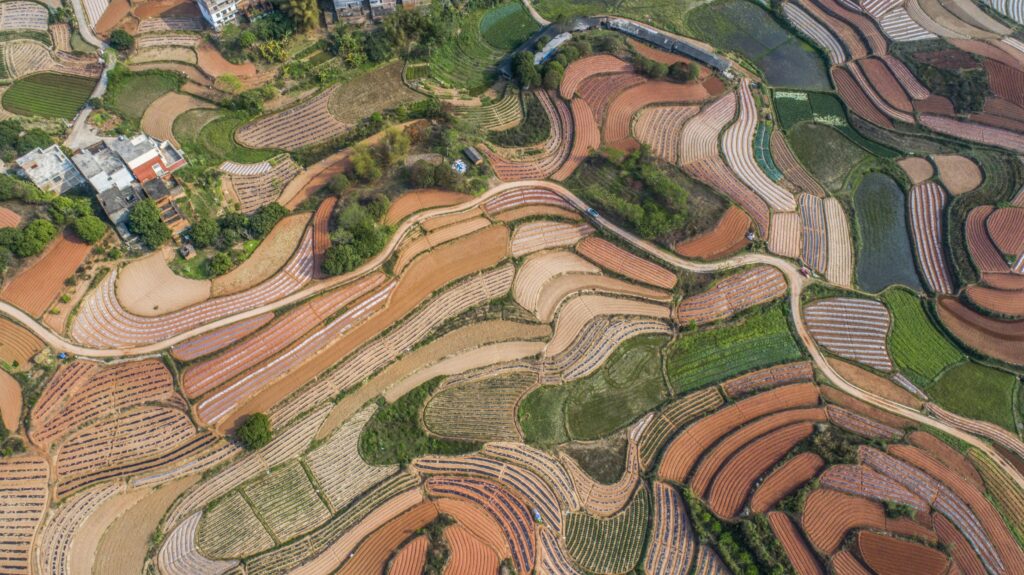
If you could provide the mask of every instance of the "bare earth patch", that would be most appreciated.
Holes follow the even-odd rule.
[[[199,99],[191,95],[174,92],[170,92],[156,99],[146,110],[141,121],[142,130],[148,134],[161,139],[171,141],[176,146],[180,145],[174,137],[172,129],[174,120],[180,115],[189,110],[201,108],[215,108],[212,104]]]
[[[211,45],[207,42],[203,42],[196,50],[198,67],[204,72],[216,78],[225,74],[232,74],[241,78],[252,76],[257,73],[256,66],[250,62],[240,65],[233,64],[225,59],[216,48]]]
[[[239,292],[259,284],[272,276],[285,265],[297,247],[310,218],[310,214],[296,214],[282,219],[256,249],[246,261],[230,272],[212,280],[212,296],[219,297]]]
[[[931,157],[938,168],[939,176],[945,186],[953,196],[969,192],[977,188],[982,182],[982,175],[979,167],[971,160],[961,155],[937,155]]]
[[[118,300],[125,309],[134,314],[149,317],[157,316],[179,310],[206,300],[211,296],[211,282],[204,280],[192,280],[177,275],[168,266],[167,259],[174,256],[167,250],[153,253],[127,265],[119,272],[116,282],[116,291]]]
[[[0,414],[4,427],[9,431],[13,432],[18,429],[23,403],[21,388],[17,380],[5,371],[0,370]]]
[[[924,403],[920,399],[887,379],[876,375],[852,364],[836,359],[830,359],[829,364],[845,379],[860,388],[885,398],[916,409],[920,409]]]
[[[908,157],[897,162],[900,167],[907,173],[913,184],[918,184],[931,178],[934,174],[934,169],[931,163],[927,159],[916,157]]]
[[[394,225],[407,217],[417,212],[433,208],[453,205],[467,201],[472,198],[468,195],[449,191],[430,189],[414,190],[402,195],[391,204],[387,213],[385,220],[388,225]]]

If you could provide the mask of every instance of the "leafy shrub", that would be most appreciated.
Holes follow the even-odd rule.
[[[74,229],[77,235],[85,242],[91,244],[101,239],[106,229],[106,225],[99,217],[90,214],[76,219],[74,223]]]
[[[249,416],[236,432],[236,437],[247,450],[256,450],[268,444],[272,438],[272,432],[270,419],[266,414],[260,413],[256,413]]]
[[[159,209],[153,200],[148,199],[139,202],[132,207],[129,214],[129,229],[140,237],[146,245],[152,249],[156,249],[171,239],[171,231],[161,219]]]

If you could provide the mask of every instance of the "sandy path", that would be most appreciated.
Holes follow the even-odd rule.
[[[8,431],[12,432],[16,431],[19,425],[23,403],[21,387],[16,379],[5,371],[0,370],[0,414],[4,426]]]
[[[155,100],[146,110],[141,121],[142,130],[148,134],[161,139],[171,141],[176,147],[180,147],[172,132],[173,121],[181,114],[192,109],[207,108],[215,108],[212,104],[188,94],[170,92]]]
[[[273,229],[246,261],[230,272],[212,280],[211,297],[220,297],[240,292],[255,286],[271,277],[287,263],[298,246],[311,215],[307,212],[284,217]]]
[[[129,312],[142,316],[153,317],[180,310],[207,300],[211,295],[211,282],[204,280],[192,280],[177,275],[167,265],[168,258],[174,257],[173,248],[165,248],[128,264],[120,271],[116,280],[116,292],[118,301]]]

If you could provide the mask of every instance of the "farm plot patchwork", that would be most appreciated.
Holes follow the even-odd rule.
[[[912,293],[902,289],[891,289],[883,294],[882,298],[892,314],[892,330],[889,336],[889,347],[893,360],[900,370],[917,385],[926,388],[941,373],[951,366],[963,360],[963,354],[938,331],[929,318],[919,298]]]
[[[643,545],[644,534],[650,513],[650,496],[646,489],[638,489],[630,505],[619,514],[607,519],[594,517],[582,512],[570,513],[566,519],[565,533],[566,547],[569,554],[578,564],[589,571],[604,573],[624,572],[633,568],[639,561]]]
[[[809,330],[816,341],[830,351],[841,357],[854,360],[882,371],[891,371],[893,366],[886,347],[886,340],[891,322],[889,312],[884,305],[873,300],[850,298],[831,298],[815,301],[807,306],[804,313]]]
[[[488,44],[481,32],[483,18],[488,12],[484,10],[475,10],[461,16],[458,28],[459,32],[442,45],[432,50],[429,59],[431,78],[443,88],[463,89],[472,94],[483,92],[489,85],[495,73],[494,66],[503,54],[503,51]]]

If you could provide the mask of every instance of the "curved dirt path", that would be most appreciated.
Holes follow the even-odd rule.
[[[727,270],[750,264],[765,264],[779,269],[786,277],[789,287],[791,316],[799,336],[815,364],[834,385],[849,395],[885,410],[945,432],[981,450],[1000,466],[1019,486],[1024,487],[1024,477],[986,442],[971,434],[898,403],[857,387],[842,376],[828,363],[803,322],[801,298],[804,289],[814,281],[802,275],[796,265],[784,259],[764,254],[745,254],[717,262],[704,263],[687,260],[638,237],[598,215],[590,218],[592,224],[614,234],[620,239],[640,251],[675,268],[695,272],[711,272]],[[178,342],[237,321],[290,305],[331,287],[343,284],[376,270],[389,258],[409,230],[423,220],[442,215],[473,209],[500,193],[512,188],[528,186],[544,187],[560,194],[575,207],[585,213],[590,207],[564,187],[550,182],[527,180],[500,184],[470,202],[423,212],[407,219],[398,229],[382,252],[351,273],[315,284],[270,304],[227,317],[156,344],[119,350],[92,349],[69,342],[40,324],[24,312],[4,302],[0,302],[0,311],[12,317],[57,350],[95,358],[113,358],[154,354]]]

